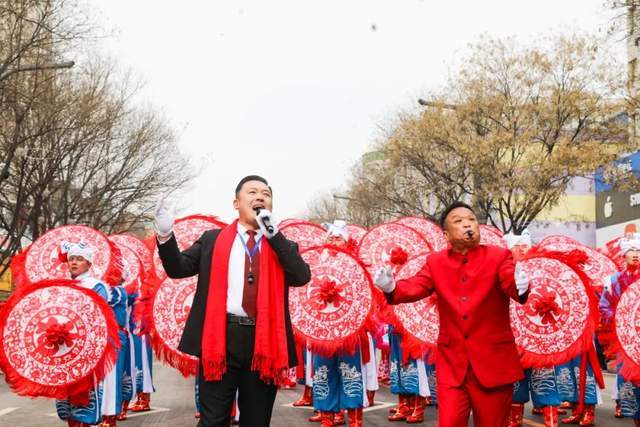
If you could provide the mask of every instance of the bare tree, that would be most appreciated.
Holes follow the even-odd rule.
[[[167,119],[152,108],[138,106],[135,99],[140,87],[129,74],[120,74],[105,60],[90,60],[70,71],[60,71],[61,62],[92,29],[80,18],[82,13],[74,2],[59,0],[0,0],[0,160],[0,275],[6,268],[8,259],[27,241],[33,240],[51,228],[68,223],[85,223],[108,233],[125,231],[148,219],[150,210],[159,195],[171,193],[189,182],[193,175],[190,166],[177,148],[175,134]]]
[[[74,0],[0,0],[0,109],[5,110],[2,118],[4,126],[14,127],[14,137],[0,141],[0,151],[3,161],[0,165],[0,190],[2,183],[7,177],[10,165],[21,142],[15,135],[20,133],[18,128],[23,124],[37,96],[37,91],[41,80],[55,78],[55,73],[40,73],[34,77],[34,72],[46,70],[52,71],[69,68],[75,63],[65,58],[66,54],[91,31],[90,22]]]

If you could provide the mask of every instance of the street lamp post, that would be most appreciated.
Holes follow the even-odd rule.
[[[44,64],[35,64],[19,66],[11,69],[0,75],[0,81],[4,80],[14,74],[22,72],[36,71],[43,70],[66,69],[72,68],[76,63],[73,61],[65,61],[67,62]]]

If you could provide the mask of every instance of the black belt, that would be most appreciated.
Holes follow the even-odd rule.
[[[227,313],[227,323],[231,323],[240,325],[245,326],[255,326],[256,324],[256,319],[254,318],[243,316],[239,316]]]

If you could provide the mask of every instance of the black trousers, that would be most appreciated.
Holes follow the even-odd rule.
[[[226,338],[226,355],[227,371],[220,381],[205,381],[202,372],[202,363],[198,377],[199,385],[199,398],[201,410],[201,417],[197,427],[228,427],[230,423],[230,414],[237,390],[239,394],[238,404],[240,412],[240,427],[269,427],[277,389],[275,385],[266,383],[259,379],[259,373],[250,371],[254,350],[255,326],[241,325],[227,321]]]

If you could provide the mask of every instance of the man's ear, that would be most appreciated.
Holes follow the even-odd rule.
[[[451,239],[450,241],[450,236],[447,230],[443,230],[444,235],[448,242],[449,241],[450,243]]]
[[[239,201],[236,197],[233,201],[233,206],[235,210],[238,210],[239,208]]]

